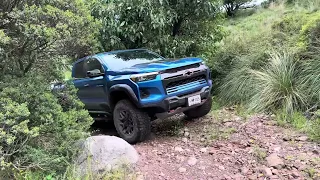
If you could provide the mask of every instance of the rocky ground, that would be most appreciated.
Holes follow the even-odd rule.
[[[256,115],[251,117],[243,118],[236,116],[231,110],[221,110],[212,113],[203,118],[192,121],[187,121],[183,115],[176,116],[170,119],[162,121],[155,121],[153,124],[153,136],[147,141],[134,146],[140,155],[140,159],[137,169],[139,174],[138,179],[165,179],[176,180],[217,179],[294,179],[320,179],[320,149],[319,144],[309,141],[308,137],[291,129],[287,129],[277,126],[275,121],[270,117],[262,115]]]

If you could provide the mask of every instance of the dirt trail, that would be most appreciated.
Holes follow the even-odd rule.
[[[246,119],[235,116],[232,111],[223,110],[194,121],[187,121],[184,116],[180,115],[165,121],[156,121],[153,125],[153,135],[148,141],[134,145],[140,155],[140,161],[137,169],[139,174],[139,179],[166,179],[170,180],[225,179],[320,179],[320,149],[319,144],[313,142],[309,142],[307,136],[294,131],[276,126],[274,121],[269,117],[262,115],[251,116]]]

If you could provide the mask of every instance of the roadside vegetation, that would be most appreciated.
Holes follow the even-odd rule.
[[[319,68],[320,60],[319,52],[320,46],[320,15],[319,6],[320,1],[316,0],[310,1],[272,1],[263,3],[263,8],[253,9],[249,9],[238,11],[234,18],[227,19],[225,23],[226,25],[227,36],[221,41],[219,49],[210,61],[213,76],[217,87],[220,87],[215,92],[220,102],[226,105],[232,105],[236,104],[244,107],[247,112],[261,112],[275,114],[280,124],[284,125],[291,124],[295,127],[309,133],[314,140],[319,140],[319,131],[320,122],[319,118],[320,72]]]
[[[133,48],[148,48],[166,57],[173,58],[189,56],[202,56],[211,69],[214,85],[215,104],[230,106],[236,105],[242,114],[262,112],[275,115],[279,125],[291,126],[308,133],[313,140],[320,141],[320,4],[320,0],[301,1],[297,0],[270,0],[263,3],[261,7],[242,9],[243,5],[249,1],[232,1],[206,0],[191,4],[188,0],[176,1],[167,1],[117,0],[113,1],[91,0],[27,0],[23,1],[1,0],[0,5],[0,179],[44,179],[61,178],[70,179],[65,169],[72,167],[73,159],[77,152],[74,144],[90,135],[90,127],[93,121],[76,96],[76,91],[71,85],[67,92],[50,92],[50,83],[70,78],[69,66],[77,59],[96,52]],[[225,11],[220,11],[222,6],[231,7]],[[257,147],[258,157],[263,155]]]

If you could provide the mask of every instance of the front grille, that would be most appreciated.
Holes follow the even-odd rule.
[[[194,77],[181,80],[172,82],[169,83],[166,87],[167,94],[171,94],[176,92],[183,91],[190,88],[194,88],[196,87],[207,83],[205,75],[199,75],[201,76],[196,76]]]
[[[193,64],[189,65],[176,68],[166,70],[162,73],[176,73],[176,72],[188,69],[194,68],[198,68],[200,65],[200,63],[195,63],[197,64]]]

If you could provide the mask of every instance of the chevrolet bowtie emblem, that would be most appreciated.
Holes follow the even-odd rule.
[[[186,76],[190,76],[194,73],[190,71],[189,71],[187,71],[183,74]]]

